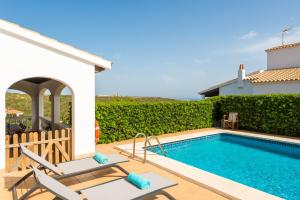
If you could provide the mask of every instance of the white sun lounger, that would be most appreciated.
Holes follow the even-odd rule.
[[[33,168],[34,175],[36,179],[39,188],[43,188],[52,193],[60,199],[69,200],[80,200],[84,199],[91,200],[97,200],[101,199],[108,200],[124,200],[139,199],[146,196],[155,194],[160,193],[164,195],[170,199],[175,199],[170,195],[162,190],[176,185],[178,184],[174,182],[153,172],[139,174],[150,181],[150,188],[142,190],[137,187],[131,183],[127,181],[127,178],[122,178],[105,183],[88,188],[77,191],[76,192],[49,176],[43,173],[39,170],[37,168]]]
[[[20,144],[22,154],[31,159],[39,164],[38,169],[44,170],[48,170],[56,175],[52,177],[56,179],[61,179],[82,174],[111,167],[114,167],[119,169],[126,174],[129,173],[124,169],[118,165],[119,163],[128,162],[128,159],[124,157],[117,154],[112,154],[106,155],[108,158],[108,162],[104,164],[101,164],[94,160],[92,157],[75,160],[57,164],[56,165],[52,164],[41,157]],[[31,171],[24,176],[8,189],[15,191],[18,185],[19,185],[23,182],[34,173]],[[33,192],[29,191],[23,195],[29,196],[28,195]]]

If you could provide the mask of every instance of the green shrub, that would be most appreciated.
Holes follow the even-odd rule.
[[[221,120],[223,114],[227,114],[230,112],[239,112],[239,128],[245,130],[260,132],[270,133],[289,136],[300,136],[300,95],[298,94],[292,95],[274,94],[272,95],[236,95],[216,97],[211,98],[204,101],[209,101],[213,103],[214,109],[214,120],[217,121]]]
[[[197,101],[176,101],[172,102],[149,102],[145,103],[129,102],[96,102],[96,118],[99,122],[101,132],[100,143],[106,143],[128,139],[133,138],[137,132],[142,132],[151,135],[155,135],[202,128],[211,127],[213,122],[212,113],[213,110],[211,102]]]

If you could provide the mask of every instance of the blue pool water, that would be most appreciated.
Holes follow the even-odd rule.
[[[224,177],[249,186],[286,199],[300,199],[300,145],[279,142],[234,135],[223,133],[193,139],[169,143],[163,145],[168,157],[198,168]],[[153,146],[150,151],[160,154],[160,150],[157,146]]]

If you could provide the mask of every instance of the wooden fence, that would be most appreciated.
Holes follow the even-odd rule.
[[[72,134],[71,129],[61,129],[63,130],[49,131],[24,133],[20,134],[6,135],[6,172],[10,172],[16,170],[23,170],[27,169],[30,164],[35,165],[36,163],[22,155],[21,154],[19,146],[20,142],[22,144],[35,153],[39,155],[51,163],[58,163],[68,161],[72,158]]]

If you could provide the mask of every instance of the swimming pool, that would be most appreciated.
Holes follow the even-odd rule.
[[[221,133],[196,138],[163,144],[164,149],[168,157],[173,159],[195,167],[218,175],[246,185],[286,199],[300,199],[300,145],[255,138],[236,135],[225,133]],[[154,146],[148,150],[158,154],[161,153],[158,146]]]

